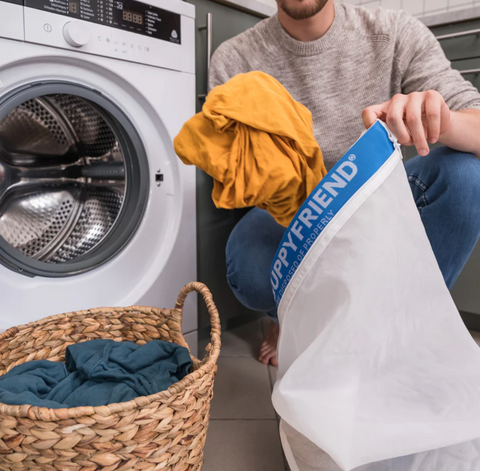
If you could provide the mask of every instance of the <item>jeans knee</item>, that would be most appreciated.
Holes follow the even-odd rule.
[[[450,210],[455,212],[459,227],[462,226],[464,230],[478,233],[480,226],[480,161],[472,154],[455,151],[448,148],[449,152],[443,152],[432,156],[438,169],[439,178],[446,194],[451,202]]]
[[[237,259],[238,252],[232,248],[230,248],[230,245],[234,246],[234,242],[231,242],[232,236],[230,238],[227,242],[226,251],[226,276],[228,284],[236,296],[239,289],[241,283],[239,279],[239,272],[238,268],[242,269],[236,266],[239,262]]]
[[[252,209],[252,216],[247,215],[239,222],[230,235],[226,249],[226,260],[227,282],[238,300],[249,310],[270,312],[276,309],[270,281],[270,268],[278,242],[267,237],[271,231],[271,227],[258,224],[262,215],[255,214]]]
[[[241,275],[235,267],[236,262],[235,258],[230,258],[227,251],[226,266],[226,277],[228,284],[236,296],[239,292],[242,284]]]
[[[432,150],[429,155],[425,157],[421,157],[417,164],[421,162],[422,168],[417,176],[422,180],[422,173],[429,173],[431,177],[426,179],[436,181],[443,187],[445,192],[454,193],[459,201],[475,203],[480,202],[480,161],[472,154],[453,150],[447,147],[440,147]]]
[[[260,311],[269,312],[275,310],[276,308],[269,279],[258,273],[248,271],[241,268],[238,270],[227,270],[227,281],[235,296],[246,308],[255,311]]]
[[[423,158],[427,160],[427,165],[435,168],[436,172],[447,176],[454,182],[460,181],[462,183],[476,183],[480,174],[480,161],[473,154],[464,152],[456,151],[447,147],[440,147],[432,150],[428,156]]]

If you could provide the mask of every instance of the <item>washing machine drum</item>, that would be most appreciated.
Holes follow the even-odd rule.
[[[74,94],[49,94],[34,97],[20,103],[6,113],[0,121],[0,261],[9,268],[27,275],[56,276],[70,276],[98,267],[121,251],[132,236],[141,219],[146,201],[147,189],[141,173],[145,171],[144,152],[138,136],[124,115],[111,112],[97,103]]]

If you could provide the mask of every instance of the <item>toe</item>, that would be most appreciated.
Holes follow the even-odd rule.
[[[275,352],[272,350],[271,346],[267,345],[265,348],[261,349],[260,353],[259,354],[259,359],[262,363],[267,364],[269,363],[270,359]]]
[[[265,345],[260,348],[260,354],[263,355],[270,351],[271,348],[267,345]]]
[[[266,356],[266,360],[267,364],[273,363],[272,362],[272,360],[275,359],[276,355],[275,351],[274,350],[270,350]]]
[[[260,363],[264,364],[268,364],[269,362],[269,360],[267,356],[264,355],[260,355],[258,359]]]

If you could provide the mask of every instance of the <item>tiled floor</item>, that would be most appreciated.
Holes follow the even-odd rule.
[[[219,361],[219,370],[215,385],[215,397],[212,403],[211,419],[205,451],[205,460],[203,471],[288,471],[288,467],[285,463],[278,432],[278,425],[275,412],[271,404],[271,390],[275,376],[275,368],[265,366],[259,363],[255,357],[263,337],[263,331],[269,320],[265,318],[222,334],[222,352]],[[473,337],[480,346],[480,332],[472,332]],[[207,341],[199,343],[199,351],[205,348]]]
[[[262,341],[266,318],[254,322],[222,334],[222,350],[219,362],[219,371],[215,383],[215,396],[212,404],[210,424],[205,451],[205,463],[202,471],[283,471],[287,470],[284,460],[278,432],[278,424],[271,400],[272,379],[275,375],[275,369],[260,364],[255,357]],[[200,342],[199,349],[200,353],[207,342]]]

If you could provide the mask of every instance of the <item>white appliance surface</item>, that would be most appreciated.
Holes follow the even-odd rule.
[[[110,260],[96,268],[77,275],[62,277],[26,276],[0,264],[0,329],[39,319],[52,314],[101,306],[147,305],[172,308],[183,285],[196,279],[195,186],[195,168],[183,165],[175,155],[172,142],[183,123],[195,113],[194,41],[194,7],[178,0],[157,0],[151,3],[160,8],[181,14],[181,45],[61,15],[26,7],[23,15],[21,6],[0,1],[0,15],[13,21],[0,21],[0,115],[2,97],[31,84],[56,83],[79,85],[101,95],[117,106],[133,125],[141,139],[148,159],[149,189],[145,212],[138,228],[126,246]],[[196,298],[193,294],[186,301],[183,324],[184,333],[197,330]],[[156,183],[155,175],[160,170],[164,181]]]

